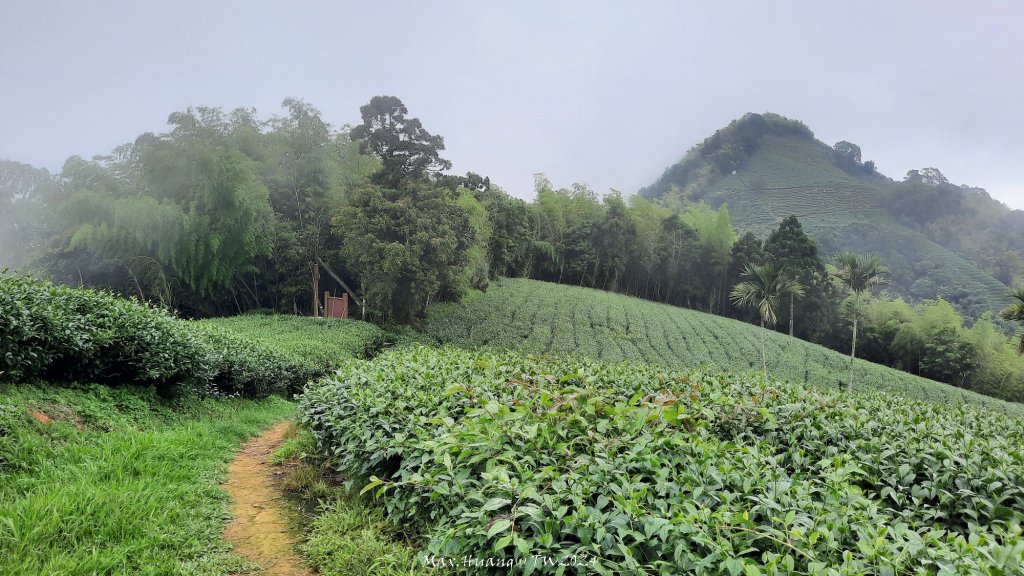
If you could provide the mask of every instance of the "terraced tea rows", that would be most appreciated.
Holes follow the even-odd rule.
[[[742,374],[759,369],[759,327],[738,321],[597,290],[519,279],[504,279],[494,283],[482,298],[454,307],[428,325],[427,333],[440,341],[468,348],[484,346],[530,353],[586,357],[612,363],[627,361],[688,370],[706,364]],[[847,378],[849,358],[832,350],[771,331],[766,338],[768,371],[772,376],[827,389],[836,389]],[[857,385],[939,402],[983,404],[1007,411],[1022,412],[1019,406],[857,359],[855,367]]]

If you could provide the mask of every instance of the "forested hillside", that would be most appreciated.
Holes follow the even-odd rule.
[[[657,182],[640,193],[670,206],[701,200],[716,207],[727,203],[737,229],[764,234],[789,215],[796,215],[826,257],[843,250],[878,254],[891,270],[889,290],[913,301],[942,297],[968,316],[977,317],[986,311],[998,311],[1007,305],[1006,288],[1020,280],[1024,270],[1019,257],[1024,244],[1024,212],[1011,210],[989,196],[982,189],[951,185],[936,168],[911,171],[901,183],[879,174],[872,161],[863,161],[859,146],[843,141],[831,147],[819,142],[803,124],[771,114],[747,114],[691,150],[681,162],[669,168]]]

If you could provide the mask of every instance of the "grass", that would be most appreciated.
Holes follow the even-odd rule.
[[[438,318],[427,326],[426,333],[440,341],[467,348],[485,347],[572,357],[581,356],[612,363],[627,361],[686,370],[705,364],[740,374],[760,370],[759,327],[730,319],[602,291],[521,279],[504,279],[493,283],[484,297],[460,306],[448,306]],[[849,356],[775,332],[768,332],[766,339],[768,367],[771,376],[834,391],[849,375]],[[983,405],[1013,414],[1024,412],[1023,407],[857,359],[855,386],[890,392],[942,403]]]
[[[227,497],[219,488],[227,465],[242,441],[294,412],[294,405],[276,397],[263,400],[213,400],[163,401],[147,390],[93,385],[68,388],[22,384],[0,386],[0,574],[223,574],[244,568],[242,560],[232,555],[220,535],[227,516]],[[41,411],[54,421],[48,425],[40,424],[28,411]]]
[[[323,576],[416,576],[445,573],[438,570],[428,570],[416,557],[416,551],[385,518],[382,510],[370,495],[359,496],[358,489],[347,488],[338,482],[322,458],[315,456],[316,448],[312,434],[307,430],[293,427],[285,440],[271,455],[271,463],[285,468],[281,487],[301,502],[299,508],[306,510],[305,525],[306,539],[300,548],[307,563]]]

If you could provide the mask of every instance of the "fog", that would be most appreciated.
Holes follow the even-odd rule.
[[[743,113],[771,111],[802,120],[827,144],[846,139],[859,145],[882,173],[900,179],[909,169],[936,166],[953,182],[979,186],[1013,207],[1024,208],[1024,179],[1021,174],[1024,85],[1024,41],[1014,28],[1024,15],[1018,3],[886,2],[829,3],[805,2],[646,3],[636,6],[608,2],[422,3],[302,2],[285,5],[260,2],[76,3],[4,3],[0,15],[8,24],[0,40],[0,156],[58,171],[68,155],[100,155],[146,131],[163,131],[168,114],[192,105],[256,108],[262,116],[279,112],[284,97],[296,96],[316,105],[333,124],[359,123],[358,107],[375,94],[398,95],[429,130],[445,137],[454,173],[485,173],[515,196],[532,197],[533,173],[543,172],[558,186],[582,180],[601,193],[614,188],[629,194],[652,182],[692,146]]]

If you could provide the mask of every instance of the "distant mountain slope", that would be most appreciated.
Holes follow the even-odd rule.
[[[599,290],[523,279],[499,279],[480,297],[460,304],[433,305],[426,332],[441,342],[469,348],[485,346],[522,352],[586,357],[613,363],[625,360],[681,369],[710,365],[739,374],[760,370],[760,327],[727,318]],[[834,390],[849,376],[849,357],[818,345],[772,331],[766,331],[768,371],[774,377]],[[856,363],[856,387],[889,391],[936,402],[979,404],[1018,414],[1022,406],[1005,402],[859,359]]]
[[[1007,303],[1007,286],[961,255],[930,240],[926,235],[905,225],[890,214],[896,183],[859,164],[857,169],[843,170],[836,164],[832,148],[814,139],[809,131],[778,135],[767,130],[757,137],[743,136],[743,145],[728,144],[740,134],[750,134],[750,129],[736,129],[757,115],[747,115],[698,146],[654,184],[640,192],[648,198],[656,198],[670,206],[687,201],[704,201],[715,207],[728,203],[734,225],[742,231],[752,231],[763,237],[788,215],[796,215],[826,257],[844,249],[878,254],[891,269],[889,290],[914,300],[940,296],[955,304],[962,312],[975,317],[986,311],[1002,309]],[[722,163],[723,149],[734,151],[725,153],[732,162]],[[735,154],[734,150],[748,150],[747,154]]]

